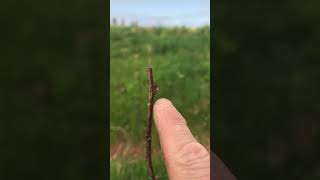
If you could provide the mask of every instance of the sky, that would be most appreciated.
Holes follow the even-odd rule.
[[[118,23],[124,20],[126,24],[130,24],[136,20],[140,26],[178,26],[197,27],[206,25],[210,25],[210,0],[110,0],[110,21],[111,23],[113,18],[116,18]]]

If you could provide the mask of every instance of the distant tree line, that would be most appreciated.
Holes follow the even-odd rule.
[[[121,19],[120,23],[117,18],[113,18],[111,24],[111,26],[126,26],[126,23],[124,19]],[[137,27],[138,25],[138,21],[136,20],[134,21],[132,21],[129,26],[133,26]]]

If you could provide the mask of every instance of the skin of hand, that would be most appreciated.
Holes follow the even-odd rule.
[[[206,148],[197,142],[190,131],[187,125],[186,121],[180,113],[176,109],[170,101],[162,98],[156,101],[153,111],[155,123],[159,136],[162,150],[168,174],[170,180],[210,180],[210,155]]]
[[[236,178],[232,175],[228,169],[223,163],[215,154],[211,152],[212,157],[214,158],[213,165],[210,170],[210,155],[206,148],[196,141],[188,127],[186,121],[179,112],[168,99],[160,98],[154,105],[153,112],[155,124],[158,133],[168,175],[170,180],[210,180],[210,172],[212,173],[211,179],[218,180],[235,180]]]

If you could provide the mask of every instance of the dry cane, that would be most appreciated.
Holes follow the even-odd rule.
[[[153,111],[154,97],[158,89],[157,90],[157,86],[154,82],[153,79],[153,75],[152,68],[150,67],[147,68],[148,82],[149,89],[148,102],[148,112],[146,124],[145,128],[145,132],[146,152],[146,157],[145,157],[147,165],[148,172],[150,179],[155,180],[156,180],[152,164],[151,149],[151,135],[152,123]]]

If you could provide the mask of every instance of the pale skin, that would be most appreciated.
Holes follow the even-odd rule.
[[[199,143],[196,140],[188,127],[185,119],[168,99],[161,98],[155,102],[153,110],[155,125],[159,135],[162,150],[168,175],[170,180],[210,180],[210,155],[207,149]],[[211,179],[224,180],[231,180],[235,179],[219,159],[216,164],[212,165],[219,170],[218,176],[211,176]],[[217,177],[224,177],[222,179]]]

